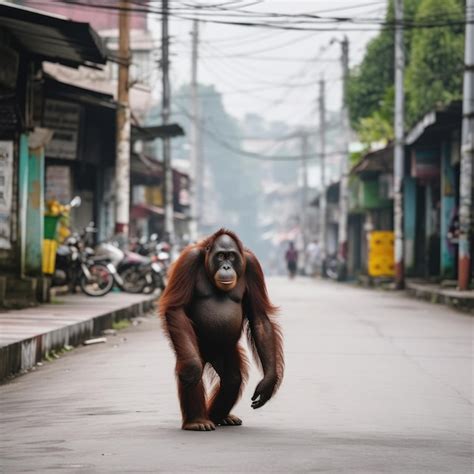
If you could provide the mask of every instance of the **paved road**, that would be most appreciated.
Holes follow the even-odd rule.
[[[302,472],[369,473],[471,473],[473,432],[472,421],[472,339],[473,319],[441,306],[436,306],[388,293],[357,289],[328,282],[274,279],[269,282],[274,301],[281,305],[286,344],[287,370],[284,384],[276,399],[256,412],[250,409],[250,396],[257,380],[254,374],[235,412],[244,419],[244,426],[220,428],[214,432],[197,433],[180,431],[171,353],[155,319],[124,331],[104,345],[78,349],[51,363],[0,388],[0,472],[147,472],[254,473],[261,472],[296,473]]]

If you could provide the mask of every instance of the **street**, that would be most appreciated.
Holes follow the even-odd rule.
[[[282,387],[274,399],[257,411],[250,409],[250,397],[259,378],[254,366],[243,397],[233,411],[243,418],[243,427],[222,427],[213,432],[185,432],[180,430],[180,417],[173,370],[174,359],[156,316],[118,333],[105,344],[79,348],[32,372],[0,387],[0,472],[24,472],[206,472],[228,473],[241,472],[456,473],[471,473],[473,456],[472,397],[472,318],[442,306],[417,301],[395,293],[361,289],[322,280],[273,278],[268,281],[271,298],[280,308],[285,340],[286,372]]]

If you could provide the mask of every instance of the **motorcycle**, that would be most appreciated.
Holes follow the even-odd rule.
[[[125,291],[132,293],[153,293],[157,288],[164,289],[164,282],[165,268],[156,255],[145,256],[135,252],[125,251],[119,248],[115,243],[109,242],[103,242],[96,247],[96,252],[95,261],[106,264],[115,281],[116,285]]]
[[[77,285],[87,296],[103,296],[112,290],[114,281],[112,276],[106,265],[99,262],[95,262],[93,258],[94,252],[90,247],[86,247],[80,235],[76,233],[71,235],[65,240],[64,244],[58,247],[56,255],[56,266],[52,281],[52,286],[61,286],[68,285],[73,293],[76,292]]]

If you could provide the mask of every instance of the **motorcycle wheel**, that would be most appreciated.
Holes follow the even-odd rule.
[[[157,290],[160,290],[160,294],[165,290],[166,284],[165,280],[162,275],[153,273],[153,282],[151,285],[149,284],[145,287],[144,292],[146,294],[153,294],[157,292]]]
[[[332,260],[330,261],[329,261],[327,266],[326,269],[326,275],[331,279],[335,281],[339,280],[339,265],[337,261],[338,260]]]
[[[105,265],[101,264],[94,264],[89,267],[89,271],[91,275],[90,279],[87,278],[85,274],[81,274],[79,283],[82,291],[89,296],[97,297],[99,296],[103,296],[110,292],[114,284],[114,278]]]
[[[142,293],[145,289],[148,283],[145,274],[139,271],[135,267],[130,267],[122,272],[121,275],[123,282],[123,287],[124,291],[131,293]]]

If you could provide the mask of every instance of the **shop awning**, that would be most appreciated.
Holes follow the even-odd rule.
[[[433,138],[439,138],[442,134],[444,132],[455,129],[460,129],[462,121],[462,101],[455,101],[445,106],[434,110],[425,115],[408,133],[406,137],[406,145],[413,145],[417,142],[425,141],[429,142],[433,140]]]
[[[154,140],[158,138],[171,138],[185,135],[183,128],[178,124],[174,123],[166,125],[158,126],[132,126],[132,140],[138,140],[149,141]]]
[[[151,214],[153,214],[164,217],[164,209],[161,207],[151,205],[143,203],[144,204],[137,204],[132,207],[131,212],[131,217],[136,219],[145,217]],[[177,220],[186,220],[189,218],[183,213],[175,211],[174,214],[174,218]]]
[[[98,35],[88,23],[76,22],[61,16],[48,14],[41,11],[20,6],[9,3],[0,3],[0,26],[8,31],[28,53],[42,60],[59,63],[67,66],[76,67],[84,65],[106,64],[106,49]]]
[[[102,107],[113,110],[117,110],[117,104],[114,100],[114,97],[111,95],[80,87],[62,82],[47,74],[44,74],[44,88],[46,97],[52,96],[84,104],[98,107]]]

